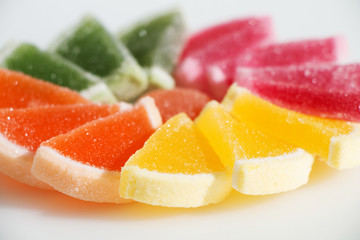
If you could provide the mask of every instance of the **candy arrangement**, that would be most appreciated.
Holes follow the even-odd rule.
[[[0,53],[0,171],[18,181],[39,188],[58,191],[75,198],[87,201],[119,203],[134,201],[169,207],[197,207],[222,201],[233,189],[243,194],[252,195],[273,194],[293,190],[307,183],[314,160],[319,160],[336,169],[352,168],[360,164],[360,91],[360,65],[356,63],[345,65],[336,63],[344,57],[346,42],[341,36],[276,43],[270,17],[253,17],[234,20],[207,28],[188,37],[181,13],[174,10],[141,21],[113,35],[93,16],[86,16],[77,24],[62,34],[45,50],[28,43],[9,43]]]

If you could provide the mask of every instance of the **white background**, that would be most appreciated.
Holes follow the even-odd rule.
[[[1,175],[0,180],[0,240],[33,239],[263,239],[337,239],[353,240],[360,239],[360,167],[339,172],[331,169],[321,163],[316,163],[309,184],[295,191],[266,197],[250,197],[234,192],[222,203],[195,209],[174,209],[155,207],[137,203],[122,205],[85,203],[57,193],[38,190],[21,185]],[[360,1],[323,1],[309,0],[295,1],[226,1],[194,0],[178,1],[162,0],[142,1],[138,0],[118,1],[44,1],[0,0],[0,48],[9,40],[28,41],[45,48],[62,31],[77,21],[86,13],[93,13],[113,32],[138,19],[175,6],[181,7],[184,11],[190,32],[215,23],[233,18],[255,15],[269,15],[273,17],[277,38],[281,41],[305,38],[324,37],[341,34],[347,38],[349,46],[349,56],[346,62],[360,61]]]

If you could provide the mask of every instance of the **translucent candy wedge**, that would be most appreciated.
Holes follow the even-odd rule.
[[[9,69],[22,72],[31,76],[80,92],[84,91],[86,92],[85,96],[91,100],[97,100],[98,102],[109,103],[114,103],[117,101],[110,90],[105,86],[103,86],[99,78],[89,73],[84,71],[76,65],[57,55],[42,51],[33,45],[25,43],[20,44],[10,44],[5,47],[3,54],[0,58],[2,58],[2,66]]]
[[[186,42],[175,70],[174,75],[178,86],[196,88],[219,100],[223,97],[227,89],[231,84],[229,74],[224,73],[222,66],[224,66],[231,71],[238,56],[243,54],[249,50],[255,47],[272,41],[273,35],[272,23],[270,17],[248,17],[250,18],[236,19],[207,28],[192,35]],[[209,83],[209,79],[213,79],[216,80]],[[220,95],[217,91],[221,91]],[[230,63],[231,67],[228,66]]]
[[[333,63],[339,60],[342,60],[346,54],[346,40],[342,37],[331,37],[329,38],[302,40],[279,43],[275,43],[258,46],[238,55],[232,59],[214,64],[208,67],[207,71],[208,81],[214,96],[221,100],[229,86],[234,82],[236,67],[243,66],[255,68],[273,66],[283,66],[298,65],[307,63],[316,64]]]
[[[179,114],[169,120],[163,125],[148,139],[143,148],[136,152],[129,160],[122,169],[122,175],[120,183],[120,195],[125,198],[149,204],[170,207],[197,207],[221,201],[229,194],[231,187],[231,177],[226,171],[216,154],[210,146],[205,138],[189,118],[184,114]]]
[[[118,34],[118,39],[124,43],[142,66],[149,67],[156,66],[160,67],[166,71],[171,73],[177,60],[185,35],[185,25],[180,11],[176,10],[172,10],[141,21],[132,26],[129,27]]]
[[[284,107],[307,114],[356,122],[360,122],[360,64],[350,64],[346,65],[314,65],[282,67],[256,68],[238,68],[236,75],[235,80],[239,85],[251,90],[253,93],[278,105]]]
[[[90,122],[65,134],[60,135],[42,143],[36,153],[33,165],[32,172],[34,176],[53,187],[55,189],[63,193],[82,200],[97,202],[106,202],[121,203],[129,201],[122,199],[119,195],[119,186],[121,173],[121,169],[130,156],[143,146],[148,137],[161,125],[161,117],[152,99],[148,97],[139,102],[135,107],[129,108],[110,116]]]
[[[118,112],[121,106],[115,105],[79,104],[80,105],[46,106],[29,108],[11,109],[13,108],[0,109],[0,171],[14,179],[29,185],[41,188],[49,188],[49,186],[35,178],[31,173],[31,169],[35,152],[42,142],[60,134],[65,133],[86,123],[102,117],[105,117],[114,113]]]
[[[211,145],[229,171],[233,173],[232,182],[232,187],[243,194],[256,195],[261,195],[278,193],[295,189],[307,183],[314,159],[312,155],[299,148],[294,147],[254,129],[245,123],[236,120],[227,113],[219,103],[212,100],[204,109],[196,120],[195,123],[208,140]]]
[[[129,101],[134,99],[146,90],[148,84],[146,74],[122,43],[116,41],[113,37],[98,20],[93,17],[88,15],[83,18],[78,24],[71,29],[67,31],[56,40],[50,47],[50,51],[58,54],[81,67],[87,71],[104,78],[105,81],[114,92],[119,100]]]
[[[286,142],[302,148],[312,154],[317,155],[330,166],[339,169],[350,168],[360,164],[360,131],[359,124],[343,121],[316,117],[307,115],[281,108],[253,95],[245,89],[233,85],[229,90],[223,102],[223,104],[230,113],[236,118],[266,133]]]
[[[86,103],[90,103],[90,101],[86,99],[76,92],[66,88],[44,81],[31,77],[22,73],[0,68],[0,108],[19,108],[34,107],[50,105],[64,105]]]

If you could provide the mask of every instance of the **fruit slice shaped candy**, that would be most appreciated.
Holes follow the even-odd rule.
[[[0,68],[0,108],[18,108],[35,107],[47,105],[63,105],[84,103],[88,103],[90,102],[76,92],[44,81],[33,78],[22,73]]]
[[[207,83],[207,68],[224,62],[228,62],[232,59],[235,60],[236,56],[243,53],[247,50],[259,45],[264,44],[272,40],[272,30],[270,17],[253,17],[252,18],[240,19],[221,24],[211,27],[193,35],[185,44],[182,54],[175,70],[175,78],[179,86],[197,88],[212,96],[213,94]]]
[[[193,120],[198,116],[202,109],[210,99],[207,95],[195,89],[177,88],[169,90],[154,90],[146,95],[153,98],[159,110],[161,115],[164,122],[168,120],[172,117],[180,113],[184,112]]]
[[[59,56],[42,51],[33,45],[25,43],[21,44],[10,44],[4,49],[2,65],[6,68],[13,70],[22,72],[29,75],[61,86],[66,87],[84,94],[84,96],[91,100],[95,100],[99,102],[108,103],[115,103],[116,99],[113,95],[110,89],[101,82],[99,78],[84,71],[75,65]]]
[[[157,66],[168,72],[172,72],[183,42],[185,33],[185,25],[180,11],[176,10],[172,10],[141,21],[129,27],[118,34],[118,39],[124,43],[142,66],[148,67]]]
[[[82,105],[46,106],[30,108],[14,109],[0,109],[0,171],[14,179],[32,186],[43,188],[49,188],[46,184],[33,177],[31,173],[31,169],[35,152],[40,145],[40,143],[60,134],[65,133],[80,126],[85,123],[99,118],[104,117],[119,111],[119,106],[115,105],[82,104]]]
[[[132,109],[112,115],[108,117],[91,122],[69,132],[53,138],[46,142],[42,143],[36,154],[33,165],[32,172],[34,176],[61,192],[76,198],[88,201],[120,203],[126,201],[119,197],[119,188],[121,169],[130,156],[142,147],[147,138],[161,125],[161,118],[153,100],[149,97],[144,99]]]
[[[235,68],[240,66],[253,67],[282,66],[296,65],[308,63],[331,63],[344,58],[346,50],[345,38],[340,37],[330,37],[330,38],[307,40],[296,41],[281,43],[275,43],[256,47],[242,54],[238,55],[232,59],[211,65],[207,69],[207,75],[209,84],[212,91],[212,95],[221,100],[229,86],[233,83],[235,74]]]
[[[119,100],[123,100],[127,101],[132,100],[140,95],[146,89],[148,84],[146,74],[122,43],[116,41],[113,37],[98,20],[91,16],[85,16],[78,24],[58,38],[50,47],[50,51],[54,52],[58,54],[81,67],[87,71],[104,78],[109,87],[113,90]]]
[[[257,97],[248,92],[247,90],[233,85],[224,99],[223,103],[233,116],[242,121],[266,133],[291,144],[302,148],[312,154],[317,155],[330,166],[334,168],[341,169],[353,167],[360,164],[360,132],[359,125],[352,122],[349,122],[306,115],[279,107]]]
[[[237,59],[237,65],[242,65],[252,67],[274,66],[297,65],[309,62],[316,63],[328,63],[335,62],[342,59],[346,56],[346,39],[338,35],[338,37],[332,37],[320,39],[303,40],[280,43],[275,43],[258,47],[254,49],[247,54],[239,55]]]
[[[348,65],[322,65],[300,66],[281,67],[271,68],[238,68],[235,80],[239,85],[247,88],[257,95],[277,105],[307,114],[350,121],[360,122],[360,64],[350,64]]]
[[[231,187],[231,178],[220,161],[218,157],[205,138],[187,115],[182,113],[170,119],[164,124],[148,139],[143,148],[136,152],[129,160],[122,169],[122,175],[120,183],[120,195],[125,198],[149,204],[170,207],[197,207],[221,201],[229,194]]]
[[[204,109],[196,120],[195,123],[203,134],[229,171],[233,173],[232,178],[232,187],[243,194],[256,195],[261,195],[278,193],[295,189],[307,183],[314,159],[312,155],[299,148],[294,147],[254,129],[246,124],[238,121],[231,117],[218,102],[211,101]]]

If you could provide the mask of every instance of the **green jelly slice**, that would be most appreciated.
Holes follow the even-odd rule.
[[[139,22],[122,31],[118,35],[118,39],[124,43],[142,66],[150,67],[155,65],[161,67],[167,71],[172,72],[183,42],[185,33],[185,25],[181,13],[177,10],[173,10]]]
[[[110,90],[105,86],[97,86],[102,84],[99,78],[83,70],[74,64],[59,56],[58,55],[42,51],[34,45],[26,43],[19,44],[8,44],[1,52],[0,56],[1,62],[1,66],[12,70],[22,72],[33,77],[75,90],[81,93],[86,92],[85,97],[96,102],[111,103],[116,101],[116,99]],[[95,93],[96,97],[90,94]],[[93,89],[90,92],[89,89]],[[103,97],[99,97],[100,94]]]
[[[98,20],[91,16],[85,16],[77,25],[59,37],[57,41],[53,43],[49,50],[58,54],[88,71],[103,78],[108,85],[115,93],[119,100],[124,100],[129,101],[136,98],[146,90],[148,84],[146,74],[124,45],[115,40],[115,39]]]

